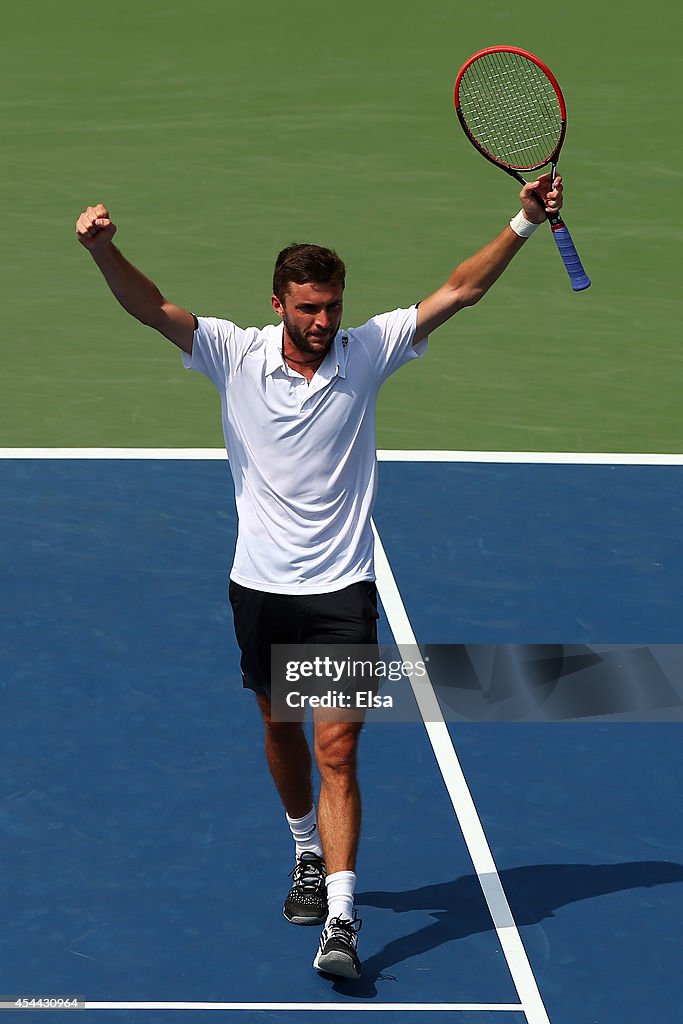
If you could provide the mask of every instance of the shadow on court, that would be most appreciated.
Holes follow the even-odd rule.
[[[389,943],[363,963],[363,975],[359,982],[334,981],[334,990],[349,996],[366,999],[377,995],[376,982],[393,980],[388,972],[391,967],[449,942],[494,929],[493,923],[486,907],[476,875],[467,875],[454,880],[405,891],[365,891],[357,894],[356,901],[359,907],[370,906],[402,913],[413,911],[429,912],[435,919],[434,923]],[[683,864],[660,861],[639,861],[612,865],[552,864],[516,868],[501,871],[499,875],[518,927],[537,924],[550,916],[560,907],[617,892],[683,882]]]

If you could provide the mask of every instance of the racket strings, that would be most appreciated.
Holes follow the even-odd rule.
[[[497,52],[479,57],[467,68],[460,83],[459,94],[460,109],[468,130],[479,146],[495,159],[514,167],[528,170],[543,166],[549,161],[562,135],[562,116],[558,97],[552,84],[542,69],[523,55],[506,52]]]

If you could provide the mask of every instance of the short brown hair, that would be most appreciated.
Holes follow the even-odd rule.
[[[281,251],[276,260],[273,279],[273,292],[282,303],[290,283],[305,284],[309,283],[320,284],[341,284],[343,289],[345,282],[345,264],[334,250],[309,243],[293,243]]]

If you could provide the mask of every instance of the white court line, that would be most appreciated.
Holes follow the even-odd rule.
[[[222,448],[135,448],[109,447],[101,448],[87,447],[75,448],[0,448],[0,459],[93,460],[183,460],[191,461],[198,460],[227,460],[226,450]]]
[[[683,454],[635,453],[591,453],[545,452],[483,451],[441,451],[383,450],[378,452],[378,461],[403,462],[443,462],[519,464],[596,465],[683,465]]]
[[[282,1010],[322,1012],[351,1011],[476,1011],[501,1012],[522,1012],[523,1008],[520,1004],[470,1003],[380,1003],[368,1002],[346,1003],[329,1002],[325,1003],[252,1003],[204,1002],[95,1002],[85,1000],[83,1009],[106,1010],[110,1009],[123,1010],[191,1010],[195,1011],[222,1010],[278,1011]]]
[[[683,454],[633,453],[579,453],[555,452],[469,451],[403,450],[379,450],[377,454],[378,460],[384,462],[430,462],[587,465],[683,465]],[[226,451],[222,448],[17,448],[0,448],[0,459],[60,459],[189,460],[227,460]]]
[[[529,1024],[550,1024],[549,1019],[494,862],[485,834],[431,682],[427,675],[418,683],[410,676],[411,686],[440,770],[446,786],[515,986]],[[417,642],[390,565],[376,527],[373,522],[377,582],[385,613],[399,650],[406,661],[411,661]]]

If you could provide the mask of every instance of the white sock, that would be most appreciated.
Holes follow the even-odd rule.
[[[294,819],[286,815],[292,836],[296,845],[296,855],[298,859],[303,852],[311,852],[322,858],[322,848],[318,831],[316,810],[314,806],[309,813],[302,818]]]
[[[333,918],[338,917],[353,920],[354,916],[354,895],[356,880],[356,874],[352,871],[339,871],[328,875],[326,880],[328,903],[328,922]]]

